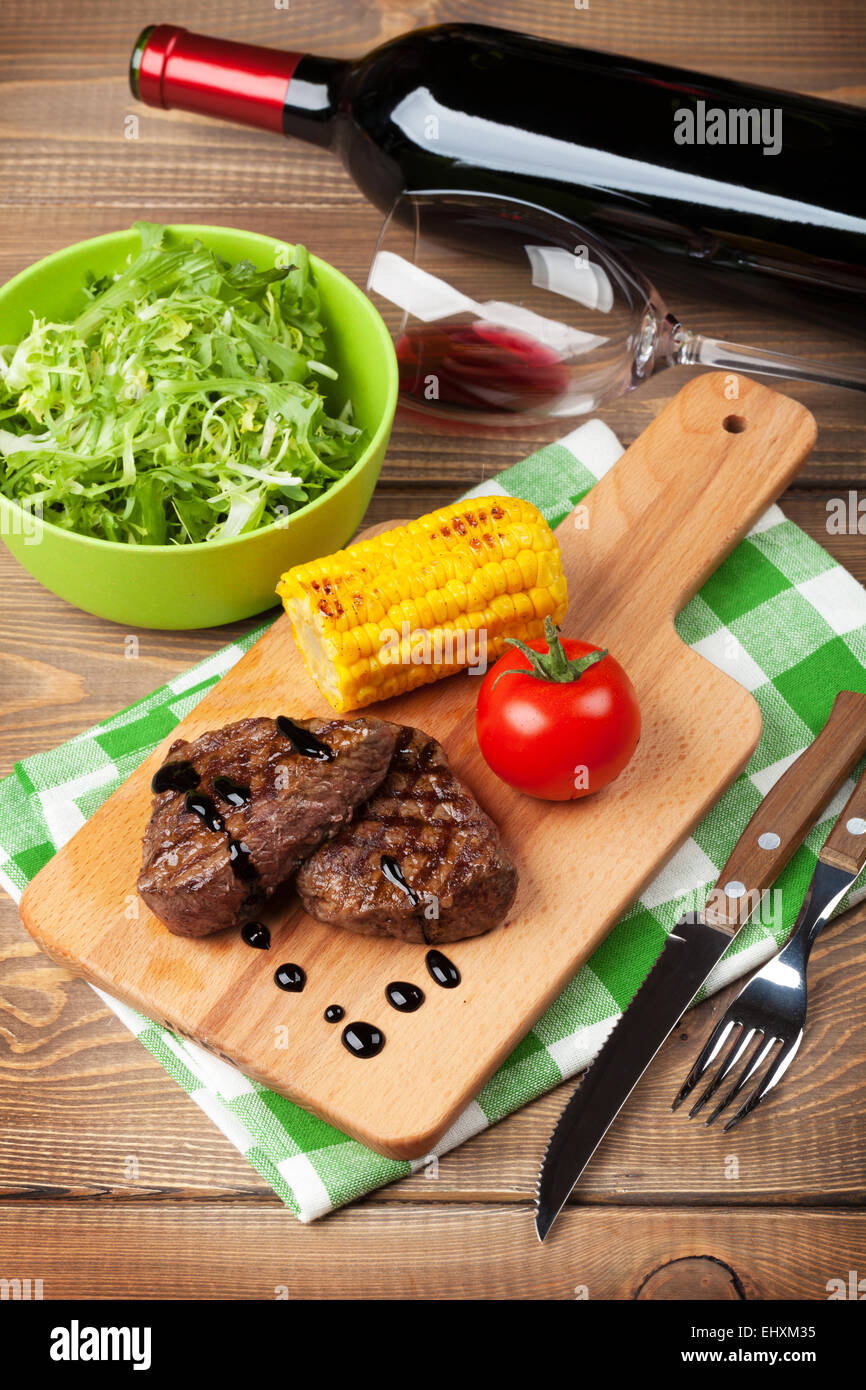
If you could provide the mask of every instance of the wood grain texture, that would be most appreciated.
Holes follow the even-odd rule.
[[[411,25],[443,19],[491,20],[488,0],[295,0],[281,13],[259,0],[174,0],[170,14],[147,0],[88,0],[71,9],[52,0],[6,0],[0,16],[0,279],[71,241],[129,224],[138,215],[230,224],[304,241],[362,284],[380,219],[328,154],[174,113],[149,112],[131,101],[122,75],[132,39],[144,23],[165,19],[231,37],[350,56]],[[185,1213],[208,1198],[246,1203],[243,1233],[233,1224],[233,1277],[254,1273],[263,1229],[278,1229],[280,1242],[313,1241],[319,1231],[297,1231],[267,1187],[86,986],[37,953],[10,902],[0,902],[0,1186],[16,1219],[1,1247],[0,1273],[35,1264],[34,1215],[55,1228],[54,1262],[65,1261],[68,1206],[80,1202],[94,1214],[78,1231],[76,1278],[95,1295],[125,1296],[173,1262],[172,1287],[187,1296],[223,1297],[232,1285],[212,1276],[211,1250],[190,1239]],[[805,1266],[797,1221],[775,1222],[776,1208],[864,1203],[866,1047],[862,1002],[866,982],[861,911],[821,935],[810,964],[810,1025],[796,1064],[754,1128],[738,1130],[739,1181],[725,1179],[723,1142],[699,1126],[672,1122],[666,1104],[733,989],[697,1009],[665,1046],[585,1175],[581,1196],[605,1203],[654,1202],[666,1217],[705,1199],[713,1206],[734,1265],[755,1246],[772,1253],[749,1297],[782,1298]],[[866,14],[859,0],[808,3],[674,0],[609,0],[578,12],[567,0],[499,0],[494,21],[561,40],[862,104],[866,101]],[[0,551],[0,771],[83,730],[215,650],[245,627],[184,634],[139,632],[139,655],[131,660],[122,629],[76,611],[41,588]],[[412,1293],[414,1265],[425,1260],[429,1209],[460,1199],[484,1219],[473,1281],[479,1297],[503,1288],[483,1249],[507,1240],[513,1206],[529,1203],[539,1156],[572,1084],[568,1083],[441,1160],[438,1181],[419,1174],[326,1221],[334,1244],[313,1247],[291,1273],[294,1297],[327,1288],[359,1211],[367,1212],[365,1286],[371,1297],[392,1289],[397,1270]],[[804,355],[846,355],[853,343],[818,303],[791,306],[768,281],[720,281],[703,267],[659,262],[645,267],[684,322],[710,334]],[[435,436],[399,414],[368,521],[420,514],[522,457],[558,432],[536,427]],[[819,422],[818,445],[781,501],[784,511],[862,581],[866,580],[866,530],[829,530],[829,506],[849,493],[866,502],[866,400],[854,393],[804,385],[793,390]],[[614,1239],[607,1225],[580,1231],[579,1261],[605,1262],[610,1297],[631,1297],[647,1270],[633,1244]],[[598,412],[628,445],[694,371],[665,373]],[[122,1205],[109,1286],[95,1227]],[[152,1213],[138,1208],[150,1192],[176,1210],[155,1241]],[[537,1270],[515,1271],[506,1297],[523,1298],[539,1287]],[[651,1268],[666,1266],[674,1247],[661,1220]],[[861,1233],[838,1262],[865,1267],[866,1242]],[[399,1242],[378,1220],[396,1202],[401,1216]],[[125,139],[124,116],[141,116],[138,142]],[[815,1280],[796,1284],[799,1297],[826,1297]],[[125,1176],[127,1156],[139,1161],[139,1179]],[[45,1208],[53,1189],[70,1199]],[[749,1204],[750,1225],[737,1219],[741,1203]],[[121,1253],[135,1265],[134,1280],[125,1273]],[[452,1287],[444,1271],[437,1286],[446,1296]]]
[[[28,1203],[0,1210],[0,1261],[10,1277],[41,1277],[45,1298],[360,1300],[374,1296],[398,1300],[628,1300],[655,1295],[651,1280],[673,1260],[692,1260],[689,1297],[700,1297],[708,1258],[725,1266],[745,1299],[826,1299],[828,1280],[846,1278],[863,1254],[866,1214],[836,1211],[756,1213],[748,1209],[727,1212],[703,1207],[682,1211],[570,1208],[560,1216],[555,1237],[542,1247],[535,1236],[529,1202],[497,1213],[471,1203],[415,1209],[357,1207],[310,1227],[299,1226],[277,1210],[256,1210],[231,1202],[179,1207],[163,1204],[102,1208],[46,1201],[35,1209]]]
[[[438,990],[426,977],[422,948],[336,931],[306,917],[295,900],[260,913],[272,932],[270,953],[251,953],[234,931],[194,941],[171,936],[135,897],[142,834],[151,810],[150,779],[172,740],[266,711],[280,714],[281,690],[295,691],[286,713],[298,719],[329,711],[304,670],[285,618],[276,623],[36,877],[21,899],[22,920],[48,953],[150,1017],[159,1019],[391,1158],[414,1158],[428,1152],[746,762],[761,732],[759,708],[746,690],[683,644],[672,625],[677,612],[794,474],[815,440],[814,421],[798,403],[741,377],[736,411],[743,429],[731,433],[725,374],[708,374],[687,385],[591,493],[584,511],[566,519],[557,530],[572,605],[580,605],[586,639],[610,646],[633,680],[642,712],[642,740],[629,766],[613,785],[582,802],[540,803],[500,784],[483,762],[474,737],[475,681],[457,676],[369,708],[383,717],[422,728],[441,741],[455,768],[495,816],[521,877],[517,900],[497,939],[486,936],[447,947],[463,978],[457,990]],[[322,1020],[325,1007],[334,1001],[384,1031],[387,1045],[377,1057],[359,1063]],[[383,1003],[385,987],[395,977],[428,985],[423,1012],[391,1017]],[[299,963],[308,975],[303,993],[288,998],[273,986],[273,969],[285,959]]]

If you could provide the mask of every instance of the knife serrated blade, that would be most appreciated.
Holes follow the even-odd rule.
[[[601,1050],[567,1104],[552,1135],[539,1174],[535,1217],[538,1237],[543,1241],[583,1170],[626,1099],[731,942],[731,931],[707,925],[701,914],[689,914],[681,919],[667,938],[662,951],[640,988],[609,1034]]]

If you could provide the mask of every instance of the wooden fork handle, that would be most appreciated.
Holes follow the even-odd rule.
[[[772,884],[805,837],[820,812],[843,783],[852,766],[866,753],[866,694],[846,691],[839,692],[823,730],[778,780],[763,799],[725,865],[705,911],[706,920],[716,926],[737,928],[745,919],[744,903],[754,903],[754,897]],[[866,864],[866,779],[864,775],[821,852],[820,858],[856,872]],[[863,830],[845,830],[845,824],[862,823]]]
[[[840,814],[818,857],[826,863],[856,875],[866,866],[866,772],[864,772]]]

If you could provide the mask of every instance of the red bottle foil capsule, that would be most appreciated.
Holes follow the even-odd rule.
[[[250,125],[281,134],[283,110],[288,86],[303,53],[287,52],[195,34],[175,25],[159,25],[143,33],[134,51],[131,72],[133,91],[144,103],[166,109],[177,108]]]

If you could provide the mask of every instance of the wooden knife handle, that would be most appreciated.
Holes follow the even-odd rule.
[[[747,917],[755,896],[772,884],[805,837],[820,812],[843,783],[851,768],[866,751],[866,695],[845,690],[838,694],[823,730],[768,791],[726,862],[705,910],[706,921],[715,926],[738,928]],[[866,835],[845,830],[845,824],[861,817],[866,828],[866,777],[859,784],[819,856],[854,872],[866,864]]]
[[[860,873],[866,863],[866,773],[864,773],[845,805],[818,856],[820,860],[856,875]]]

